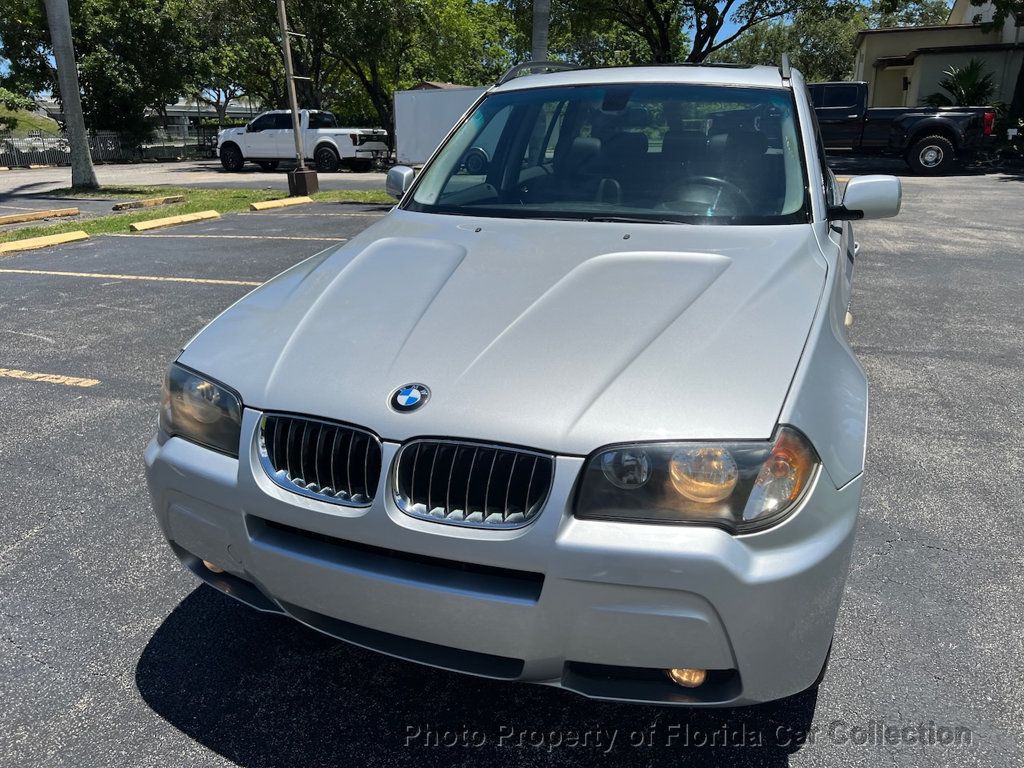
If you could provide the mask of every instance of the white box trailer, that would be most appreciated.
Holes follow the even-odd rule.
[[[480,87],[457,87],[451,88],[397,91],[394,96],[395,125],[397,162],[403,165],[416,166],[424,163],[463,114],[488,89]]]

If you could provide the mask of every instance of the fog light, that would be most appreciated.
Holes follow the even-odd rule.
[[[706,670],[702,669],[688,668],[672,668],[665,671],[670,680],[683,687],[692,688],[698,687],[704,683],[707,675]]]
[[[203,560],[203,564],[207,569],[213,573],[217,574],[224,573],[224,569],[209,561]]]

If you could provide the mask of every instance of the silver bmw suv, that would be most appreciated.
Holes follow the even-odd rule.
[[[827,167],[803,79],[785,63],[781,68],[682,66],[544,72],[505,79],[476,102],[417,176],[408,168],[391,169],[387,186],[402,199],[390,213],[350,242],[312,257],[272,279],[222,314],[186,345],[165,378],[159,430],[144,456],[156,517],[175,554],[203,581],[261,611],[286,614],[319,631],[393,656],[491,678],[538,682],[609,700],[704,706],[747,704],[783,697],[813,686],[824,672],[849,561],[862,485],[868,396],[866,378],[848,346],[845,327],[856,255],[850,220],[897,214],[901,187],[894,177],[856,177],[841,191]]]

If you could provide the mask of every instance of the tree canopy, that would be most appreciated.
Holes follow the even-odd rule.
[[[197,97],[213,106],[222,121],[230,104],[244,95],[268,107],[285,106],[284,78],[275,5],[267,0],[71,0],[71,14],[87,123],[92,129],[114,129],[141,136],[147,128],[145,115],[182,96]],[[287,0],[291,29],[305,36],[292,40],[299,98],[305,108],[329,108],[347,123],[393,125],[393,91],[426,80],[485,85],[530,52],[532,0]],[[942,22],[948,13],[947,0],[551,0],[550,56],[590,66],[642,63],[725,61],[776,64],[785,51],[810,79],[842,79],[851,73],[856,32],[868,27]],[[8,63],[0,83],[13,94],[54,92],[59,98],[42,0],[4,0],[5,10],[0,16],[0,59]],[[995,0],[1008,5],[1021,0]]]

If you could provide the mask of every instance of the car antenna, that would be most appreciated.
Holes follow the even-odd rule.
[[[781,63],[779,69],[781,77],[784,83],[788,83],[791,79],[791,68],[788,54],[783,53],[781,57]]]

